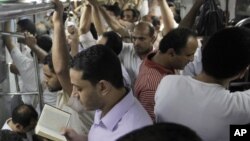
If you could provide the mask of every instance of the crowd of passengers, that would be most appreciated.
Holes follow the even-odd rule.
[[[34,55],[35,54],[39,64],[40,79],[42,86],[44,103],[54,106],[71,114],[68,126],[63,128],[61,132],[69,141],[179,141],[229,141],[230,134],[229,129],[230,125],[235,124],[241,125],[250,123],[250,89],[232,92],[229,88],[231,81],[244,78],[249,69],[250,57],[250,29],[242,27],[226,27],[208,36],[199,36],[194,26],[198,13],[205,1],[201,0],[195,0],[189,12],[182,18],[174,0],[114,0],[108,4],[100,4],[97,0],[73,1],[69,7],[65,8],[59,0],[51,0],[56,5],[54,10],[48,12],[41,22],[34,23],[28,18],[22,18],[17,21],[11,20],[4,22],[4,32],[18,32],[23,34],[24,38],[16,38],[9,36],[2,36],[13,62],[10,66],[10,71],[18,77],[18,85],[21,92],[33,92],[38,90],[35,75],[36,73]],[[34,134],[34,130],[40,114],[39,99],[37,95],[22,95],[11,98],[12,115],[3,126],[0,132],[0,141],[17,141],[21,140],[32,141],[47,141],[50,140]],[[16,29],[11,28],[16,24]]]

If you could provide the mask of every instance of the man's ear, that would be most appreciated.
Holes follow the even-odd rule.
[[[105,80],[100,80],[97,85],[98,92],[99,90],[103,96],[104,96],[110,93],[112,86],[113,85],[109,84],[111,83]]]
[[[17,123],[15,125],[16,130],[19,131],[19,132],[23,130],[23,126],[21,124]]]
[[[167,55],[168,54],[172,57],[174,57],[176,54],[175,50],[173,48],[169,48],[167,51]]]

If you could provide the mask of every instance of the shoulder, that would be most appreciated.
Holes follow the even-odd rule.
[[[179,75],[166,75],[166,77],[165,75],[161,81],[162,82],[175,81],[187,79],[189,76]]]
[[[135,101],[133,105],[127,113],[123,118],[124,119],[126,119],[126,121],[129,121],[131,125],[131,127],[136,128],[140,128],[147,125],[151,125],[153,123],[150,117],[139,101],[134,97]]]

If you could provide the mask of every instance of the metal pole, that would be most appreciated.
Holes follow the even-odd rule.
[[[44,104],[43,97],[43,90],[40,77],[40,69],[37,56],[34,52],[33,54],[33,58],[35,70],[36,74],[35,72],[36,83],[38,91],[38,95],[39,103],[40,110],[41,112]],[[36,23],[36,16],[34,13],[33,18],[33,22]]]
[[[35,70],[35,74],[36,82],[38,93],[39,103],[40,109],[42,112],[43,103],[44,105],[43,98],[43,92],[40,76],[40,71],[38,61],[37,56],[34,52],[33,54],[33,57]]]
[[[43,3],[41,4],[6,4],[0,5],[0,21],[2,21],[12,19],[26,15],[31,15],[39,13],[49,11],[47,10],[51,10],[55,8],[54,4],[50,3]],[[66,7],[70,4],[68,3],[63,3],[64,7]]]
[[[228,25],[229,17],[230,13],[229,15],[229,0],[226,0],[225,11],[226,16],[225,14],[226,18],[226,22],[225,20],[226,27]]]

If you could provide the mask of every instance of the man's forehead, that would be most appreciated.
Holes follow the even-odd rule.
[[[134,31],[132,33],[133,36],[148,36],[149,35],[149,31],[147,30],[142,30],[134,29]]]

